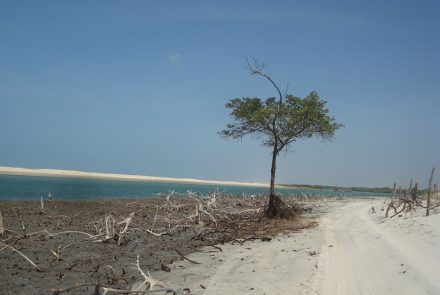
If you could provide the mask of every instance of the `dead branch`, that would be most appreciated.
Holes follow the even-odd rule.
[[[165,288],[165,284],[151,277],[150,273],[147,270],[148,274],[148,275],[144,273],[142,269],[140,267],[139,259],[139,255],[137,255],[137,258],[136,263],[134,268],[138,270],[138,271],[142,276],[144,280],[139,286],[133,286],[131,290],[134,291],[139,291],[152,290],[155,286],[159,286],[160,287]]]
[[[211,214],[207,211],[206,211],[201,203],[199,203],[198,211],[203,213],[207,215],[215,224],[217,227],[217,220],[214,218],[212,214]]]
[[[68,244],[70,245],[67,245],[63,247],[60,244],[58,247],[56,251],[50,250],[51,252],[55,257],[55,261],[62,261],[61,254],[62,254],[62,250],[63,250],[71,246],[73,244]]]
[[[175,232],[187,232],[184,236],[193,247],[209,246],[221,251],[223,250],[218,245],[235,239],[242,244],[241,239],[251,236],[266,236],[271,234],[270,226],[260,222],[263,215],[261,210],[266,200],[261,196],[243,196],[239,198],[217,192],[206,196],[190,193],[186,195],[171,194],[168,199],[152,200],[148,207],[139,206],[139,210],[127,215],[131,210],[122,204],[124,210],[130,210],[120,219],[115,211],[108,211],[92,222],[80,222],[81,227],[52,233],[46,230],[31,233],[24,236],[20,232],[10,236],[19,243],[22,238],[30,239],[40,234],[42,241],[50,237],[54,237],[65,234],[81,234],[91,242],[97,242],[109,240],[114,243],[123,244],[124,238],[134,240],[143,239],[139,237],[141,229],[147,235],[158,237]],[[151,291],[157,292],[161,286],[148,272],[143,272],[137,260],[136,268],[142,276],[142,280],[134,286],[126,287],[118,286],[119,282],[114,282],[107,275],[107,285],[98,284],[82,285],[82,287],[93,286],[100,292],[107,292],[107,294],[147,294]],[[79,263],[67,261],[67,253],[62,250],[69,246],[56,245],[48,247],[46,253],[50,256],[49,260],[59,261],[66,260],[67,264],[61,263],[53,266],[61,268],[63,272],[71,269]],[[67,293],[71,290],[80,291],[81,286],[74,286],[67,289],[60,289],[52,290],[53,294]],[[174,250],[182,259],[197,264],[201,263],[184,256],[181,247]],[[185,290],[161,288],[161,292],[184,294]],[[47,214],[42,216],[45,226],[47,221],[56,221],[54,216]],[[20,220],[23,226],[28,223],[29,219]],[[169,239],[160,239],[162,244]],[[254,226],[255,222],[259,222],[259,226]],[[293,197],[288,201],[295,202]],[[191,236],[194,229],[195,237]],[[33,210],[40,209],[36,206]],[[107,249],[104,245],[101,249]]]
[[[53,237],[58,235],[67,234],[72,234],[72,233],[76,234],[80,234],[88,236],[90,238],[95,239],[101,235],[93,235],[85,232],[79,231],[64,231],[55,233],[51,233],[46,230],[42,231],[47,233],[49,237]],[[35,234],[37,233],[32,233]]]
[[[39,272],[41,272],[41,269],[28,257],[17,249],[9,245],[5,244],[1,242],[0,241],[0,245],[1,245],[6,248],[8,248],[22,256],[25,259]]]
[[[127,218],[122,221],[118,223],[118,225],[123,224],[125,224],[124,228],[120,233],[119,231],[118,246],[121,244],[122,238],[128,229],[128,228],[135,213],[133,211]]]
[[[169,293],[176,295],[191,295],[191,293],[184,289],[170,289],[166,288],[154,290],[150,290],[138,291],[128,290],[116,289],[111,287],[107,285],[91,284],[83,284],[61,289],[51,289],[52,295],[57,295],[86,287],[95,287],[95,290],[103,289],[103,295],[109,292],[120,294],[151,294],[165,292],[166,294]]]
[[[69,292],[73,290],[82,288],[87,287],[94,287],[99,289],[101,286],[102,285],[90,284],[82,284],[80,285],[76,285],[68,288],[60,289],[50,289],[50,290],[52,293],[52,295],[58,295],[60,294]]]
[[[109,292],[111,292],[121,294],[149,294],[165,292],[165,294],[172,293],[170,294],[177,295],[190,295],[192,294],[188,291],[190,290],[182,289],[175,289],[177,290],[165,288],[154,290],[137,291],[116,289],[109,287],[101,287],[104,291],[103,295],[105,295]]]
[[[143,228],[140,226],[134,223],[132,223],[135,227],[135,229],[139,229],[154,236],[158,237],[169,233],[170,232],[169,230],[162,232],[158,232],[160,233],[155,232],[151,229],[147,229]]]
[[[197,262],[190,259],[184,256],[179,250],[175,249],[174,249],[179,255],[181,258],[186,260],[192,263],[197,264],[202,264],[199,262]]]

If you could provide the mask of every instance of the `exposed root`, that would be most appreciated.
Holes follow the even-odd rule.
[[[286,204],[282,201],[281,197],[275,194],[269,196],[269,201],[265,209],[264,213],[266,217],[271,218],[279,218],[288,219],[293,217],[295,212],[294,213],[294,208]]]

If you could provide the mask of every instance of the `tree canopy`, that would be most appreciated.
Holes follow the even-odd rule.
[[[304,98],[300,98],[289,94],[288,93],[282,101],[277,101],[275,97],[271,97],[265,100],[258,98],[237,98],[230,100],[225,107],[231,110],[230,116],[234,120],[225,129],[220,132],[220,135],[237,139],[247,135],[254,134],[263,135],[263,143],[265,146],[272,147],[276,146],[277,153],[288,147],[289,144],[300,139],[309,138],[316,135],[328,140],[334,135],[335,131],[343,126],[342,124],[335,122],[335,119],[329,115],[329,110],[326,106],[326,101],[322,100],[316,92],[312,92]]]

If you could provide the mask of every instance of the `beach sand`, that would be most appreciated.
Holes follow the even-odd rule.
[[[156,237],[137,231],[130,232],[124,246],[118,246],[114,241],[106,243],[93,243],[85,237],[73,234],[48,238],[44,236],[7,241],[28,255],[44,269],[39,273],[16,253],[4,249],[0,250],[0,289],[3,294],[49,294],[51,289],[64,288],[80,284],[111,284],[120,288],[127,288],[139,279],[139,273],[132,267],[139,253],[142,269],[150,271],[152,277],[165,283],[168,288],[189,288],[193,294],[264,294],[268,295],[285,294],[440,294],[440,213],[425,217],[421,211],[388,219],[384,218],[384,199],[377,198],[365,199],[348,198],[344,199],[321,199],[307,203],[312,212],[305,213],[296,223],[316,221],[316,226],[306,226],[286,227],[273,238],[263,241],[259,238],[243,242],[243,238],[213,247],[210,242],[195,239],[192,231],[183,231],[176,235],[167,235]],[[12,228],[20,233],[20,219],[24,219],[29,231],[46,228],[53,233],[68,229],[77,229],[91,232],[91,221],[111,211],[120,219],[136,209],[136,223],[143,219],[154,216],[158,200],[128,202],[119,201],[82,202],[55,202],[57,208],[47,208],[54,214],[70,216],[65,218],[52,218],[48,213],[38,214],[38,202],[0,202],[6,228]],[[61,245],[67,247],[63,252],[62,261],[56,261],[50,251]],[[94,288],[89,287],[72,291],[65,294],[77,294],[92,293]],[[267,236],[267,231],[252,230],[245,235],[257,237]],[[274,228],[280,223],[266,224],[264,220],[258,227]],[[189,261],[176,254],[175,249],[179,250]],[[79,219],[69,218],[78,213]],[[29,220],[36,220],[38,224],[31,224]]]
[[[160,177],[152,176],[134,175],[122,174],[106,173],[88,172],[68,170],[44,169],[34,169],[0,166],[0,174],[13,175],[43,176],[52,177],[84,178],[93,179],[119,180],[132,181],[158,182],[173,183],[198,184],[216,185],[237,186],[264,187],[268,187],[268,185],[263,183],[251,182],[228,181],[210,180],[203,180],[188,178],[182,178]]]
[[[319,226],[314,228],[286,235],[282,235],[270,242],[255,241],[240,245],[225,245],[222,252],[214,252],[206,247],[204,252],[191,254],[189,258],[202,263],[198,266],[187,262],[180,262],[172,266],[172,272],[166,274],[156,273],[157,277],[170,284],[183,285],[187,286],[197,294],[264,294],[268,295],[297,294],[327,294],[338,295],[371,294],[440,294],[440,215],[412,217],[406,216],[384,219],[383,200],[353,200],[346,202],[336,201],[327,203],[327,208],[319,218]]]

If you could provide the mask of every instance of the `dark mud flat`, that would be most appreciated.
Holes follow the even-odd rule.
[[[0,238],[0,294],[101,294],[103,285],[128,291],[135,282],[142,280],[140,273],[133,267],[139,254],[140,267],[146,272],[171,271],[167,266],[203,246],[212,246],[231,241],[239,243],[242,238],[265,238],[283,231],[294,231],[313,225],[312,221],[299,218],[287,221],[279,220],[269,220],[263,217],[260,210],[264,204],[264,199],[225,198],[217,199],[214,207],[209,199],[183,198],[173,199],[158,198],[145,200],[57,201],[45,201],[43,210],[39,201],[0,201],[0,206],[6,231]],[[103,241],[105,234],[105,219],[110,213],[115,222],[110,224],[115,231],[110,238]],[[133,213],[133,217],[125,233],[121,235],[126,223],[118,224]],[[9,247],[17,249],[34,262],[38,269],[16,252]],[[79,285],[89,285],[64,292],[60,291]]]

